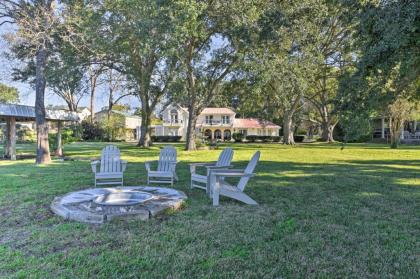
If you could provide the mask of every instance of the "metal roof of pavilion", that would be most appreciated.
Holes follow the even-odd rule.
[[[31,106],[20,105],[12,104],[8,104],[0,103],[0,119],[6,117],[14,117],[18,120],[35,120],[35,108]],[[46,120],[63,121],[78,121],[79,117],[76,113],[64,110],[46,110]]]

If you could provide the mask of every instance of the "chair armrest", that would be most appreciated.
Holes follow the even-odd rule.
[[[209,175],[211,171],[223,170],[228,169],[232,167],[231,165],[227,166],[206,166],[207,172],[207,176]]]
[[[224,177],[251,177],[255,175],[254,173],[248,174],[243,171],[244,170],[236,169],[221,169],[217,170],[212,170],[210,173],[210,175]]]
[[[238,173],[218,173],[214,174],[211,174],[217,177],[252,177],[256,175],[254,174]]]
[[[121,169],[123,173],[126,169],[127,165],[127,161],[125,160],[120,160],[121,164]]]
[[[97,172],[97,164],[101,161],[96,160],[94,161],[92,161],[91,164],[92,172],[95,173]]]
[[[208,167],[215,166],[215,163],[193,163],[189,164],[190,166],[190,173],[192,173],[192,174],[196,172],[196,168],[199,167],[206,167],[206,168]]]
[[[147,171],[150,171],[151,169],[151,164],[155,162],[157,162],[157,160],[152,160],[154,161],[145,161],[145,167]]]
[[[206,167],[209,166],[213,166],[216,164],[214,163],[192,163],[188,165],[193,166],[202,166]]]

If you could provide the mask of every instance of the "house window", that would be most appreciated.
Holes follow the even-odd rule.
[[[178,114],[177,110],[173,109],[170,113],[171,123],[178,123]]]
[[[227,115],[223,115],[222,118],[222,124],[229,124],[230,122],[230,117]]]
[[[213,121],[213,115],[207,115],[205,118],[206,124],[210,124],[211,125]]]
[[[245,136],[247,135],[247,130],[243,129],[242,129],[238,131],[240,132],[239,133]]]

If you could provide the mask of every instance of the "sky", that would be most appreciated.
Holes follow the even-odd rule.
[[[35,90],[27,83],[17,82],[12,80],[12,76],[13,68],[21,67],[21,63],[18,61],[11,61],[6,58],[4,54],[8,51],[8,43],[4,40],[3,35],[11,31],[12,25],[7,24],[0,26],[0,82],[9,86],[12,86],[18,89],[20,97],[20,104],[25,105],[34,106],[35,102]],[[107,106],[107,88],[103,86],[98,88],[95,99],[96,107],[95,111],[99,111],[102,107]],[[47,87],[45,99],[45,105],[66,105],[63,100],[51,92],[50,92]],[[120,103],[125,104],[129,104],[133,109],[139,106],[140,104],[137,97],[132,96],[122,99]],[[89,96],[86,96],[80,101],[79,106],[89,106],[90,101]]]

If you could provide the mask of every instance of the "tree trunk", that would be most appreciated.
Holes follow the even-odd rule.
[[[331,124],[330,121],[326,120],[324,122],[323,120],[321,124],[322,134],[322,140],[325,142],[331,143],[335,142],[334,138],[333,137],[333,133],[335,126],[336,125]]]
[[[401,129],[403,125],[404,121],[402,120],[394,119],[390,118],[389,120],[390,132],[391,148],[398,148],[398,147],[400,143]]]
[[[140,132],[141,130],[140,140],[139,138],[138,146],[145,147],[150,147],[152,144],[151,135],[150,135],[151,115],[152,113],[147,106],[144,106],[144,107],[141,112],[141,125]]]
[[[293,127],[293,115],[289,112],[285,112],[283,118],[283,142],[284,144],[293,145],[295,144],[294,138]]]
[[[193,151],[196,150],[196,145],[195,138],[196,140],[195,130],[197,119],[196,111],[194,102],[191,102],[188,109],[189,113],[187,130],[186,139],[186,143],[185,150],[189,151]]]
[[[46,114],[44,101],[46,81],[45,76],[45,69],[47,58],[47,52],[45,48],[41,47],[36,54],[36,89],[35,112],[36,119],[37,141],[36,164],[45,164],[50,162],[51,160],[49,148],[48,133],[48,124],[45,118]]]
[[[97,78],[95,77],[91,77],[90,88],[90,112],[91,114],[90,118],[90,122],[93,123],[94,119],[95,101],[96,84]]]

